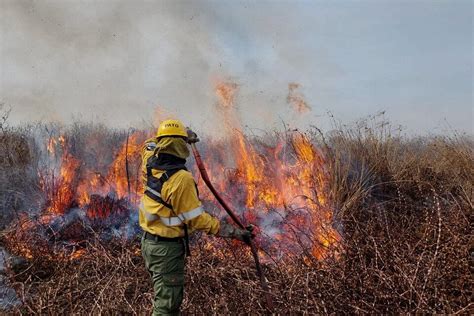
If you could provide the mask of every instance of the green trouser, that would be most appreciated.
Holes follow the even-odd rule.
[[[141,245],[141,249],[145,264],[151,276],[154,289],[154,298],[153,315],[178,315],[180,306],[183,300],[184,284],[184,272],[185,260],[184,243],[181,241],[155,241],[142,238]]]

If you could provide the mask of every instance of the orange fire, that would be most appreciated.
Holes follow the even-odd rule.
[[[57,154],[56,147],[59,145],[63,151],[60,161],[60,171],[56,174],[52,174],[50,178],[46,175],[40,175],[43,191],[48,195],[48,199],[50,203],[47,209],[50,213],[62,214],[73,205],[75,194],[73,188],[75,187],[76,179],[76,173],[81,164],[79,160],[72,156],[67,149],[65,136],[61,135],[57,139],[52,137],[48,141],[47,150],[50,155],[55,158]]]
[[[245,222],[256,224],[260,236],[258,240],[261,244],[284,255],[298,245],[306,246],[304,253],[312,255],[315,259],[323,259],[341,238],[333,225],[333,217],[327,192],[329,180],[323,152],[312,140],[310,135],[298,132],[290,132],[275,135],[270,144],[246,136],[236,107],[237,101],[238,85],[231,82],[218,82],[215,87],[218,102],[216,106],[223,126],[224,139],[211,139],[198,145],[208,149],[202,154],[211,179],[232,205],[238,209]],[[147,135],[142,131],[137,131],[126,137],[124,142],[114,150],[113,159],[101,173],[76,157],[65,135],[49,139],[46,146],[49,154],[60,162],[58,171],[41,175],[41,184],[49,202],[47,209],[49,215],[62,215],[72,208],[81,208],[89,219],[100,221],[106,219],[114,212],[121,212],[126,206],[122,204],[114,205],[115,201],[127,201],[128,205],[137,206],[143,190],[140,171],[140,152]],[[300,94],[296,93],[298,85],[290,83],[288,102],[294,105],[298,113],[311,110]],[[201,198],[210,203],[215,202],[201,182]],[[216,244],[206,244],[205,249],[216,250]],[[79,251],[72,256],[79,257],[83,254]]]
[[[136,162],[141,150],[142,143],[145,137],[144,133],[140,131],[130,135],[124,143],[116,152],[114,161],[112,162],[106,175],[93,170],[84,170],[80,160],[70,153],[70,147],[65,136],[61,135],[57,139],[53,137],[49,139],[47,146],[48,152],[54,159],[59,151],[62,153],[59,160],[60,167],[58,173],[46,174],[41,175],[41,183],[43,191],[47,193],[49,204],[47,211],[56,214],[63,214],[69,209],[76,206],[83,208],[89,206],[93,199],[92,196],[107,196],[112,194],[115,199],[122,199],[127,198],[131,201],[136,202],[141,194],[141,183],[135,175],[139,166]],[[99,202],[99,205],[92,205],[91,210],[87,213],[91,218],[108,216]],[[94,214],[95,209],[98,213]]]
[[[128,197],[136,200],[138,195],[141,195],[141,188],[142,182],[132,175],[130,175],[132,162],[135,156],[135,159],[140,156],[144,136],[143,132],[135,132],[128,138],[118,151],[116,157],[111,166],[107,178],[107,182],[114,184],[116,192],[119,198],[123,198]],[[136,182],[132,183],[130,182],[135,178]]]
[[[291,83],[287,86],[289,91],[287,97],[287,102],[299,113],[304,113],[308,112],[312,109],[311,108],[306,102],[303,97],[297,90],[300,86],[299,84],[295,83]]]
[[[235,83],[221,82],[216,85],[216,93],[220,102],[217,107],[225,125],[224,129],[227,133],[226,146],[222,148],[225,152],[219,153],[222,157],[226,157],[226,152],[230,150],[234,158],[235,169],[230,179],[223,173],[218,171],[229,169],[229,165],[208,163],[211,176],[217,181],[224,192],[233,192],[231,182],[240,184],[245,190],[244,205],[245,210],[244,214],[250,222],[259,217],[269,216],[269,211],[284,211],[296,216],[287,216],[288,222],[283,225],[295,225],[307,232],[312,232],[313,242],[312,255],[319,259],[323,259],[329,247],[336,244],[340,238],[337,232],[332,226],[333,222],[326,191],[327,191],[328,175],[325,169],[324,155],[311,141],[308,135],[300,133],[294,133],[287,138],[279,138],[275,145],[257,149],[255,144],[242,134],[242,128],[235,105],[235,101],[238,87]],[[295,92],[299,85],[290,84],[288,102],[298,103],[297,110],[302,112],[310,109],[302,97]],[[283,241],[286,233],[281,232],[274,236],[275,241]],[[299,209],[304,209],[308,212],[305,216],[297,214]],[[215,154],[215,147],[210,152]]]

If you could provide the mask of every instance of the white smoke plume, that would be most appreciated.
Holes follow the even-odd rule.
[[[321,66],[311,51],[304,52],[293,46],[297,30],[292,29],[291,20],[299,18],[279,5],[259,6],[268,12],[261,12],[243,2],[231,12],[225,5],[217,2],[149,1],[51,1],[7,0],[1,2],[0,14],[2,43],[1,52],[1,102],[13,107],[11,118],[14,122],[37,120],[67,122],[73,119],[91,120],[121,127],[151,125],[156,108],[168,115],[175,116],[204,131],[213,132],[216,118],[213,114],[217,100],[213,87],[219,80],[232,80],[240,85],[238,102],[243,121],[253,127],[271,126],[291,119],[292,107],[287,103],[288,83],[294,81],[305,81],[305,75],[298,72],[302,67]],[[285,23],[280,19],[285,14]]]
[[[387,109],[387,118],[416,132],[437,132],[447,122],[457,129],[472,131],[472,1],[419,1],[415,2],[393,1],[257,1],[163,0],[159,1],[105,0],[68,1],[60,0],[2,0],[0,4],[0,102],[12,107],[11,121],[16,123],[34,120],[70,122],[73,118],[103,122],[110,126],[135,127],[152,125],[155,109],[178,117],[201,132],[216,132],[214,106],[217,101],[213,86],[220,80],[230,80],[240,85],[237,100],[244,127],[269,130],[282,126],[282,121],[303,129],[310,123],[327,130],[327,110],[346,123]],[[296,114],[294,108],[303,110],[303,114]]]

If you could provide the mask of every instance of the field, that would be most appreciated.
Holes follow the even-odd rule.
[[[321,206],[312,212],[324,211],[325,221],[317,220],[325,228],[301,226],[295,218],[293,236],[301,236],[298,252],[287,253],[295,242],[285,240],[290,234],[273,235],[268,239],[257,239],[268,253],[263,264],[278,314],[391,313],[433,313],[472,314],[472,228],[474,170],[473,139],[468,136],[403,137],[378,118],[370,118],[350,127],[340,127],[324,134],[315,129],[302,132],[276,132],[262,136],[242,136],[247,145],[268,150],[281,142],[288,146],[297,144],[295,133],[318,155],[305,162],[319,177],[307,177],[318,190]],[[138,233],[133,228],[133,216],[127,213],[141,191],[137,173],[137,151],[128,130],[112,130],[100,125],[79,123],[61,127],[42,124],[10,128],[6,114],[1,126],[0,145],[2,246],[12,255],[5,271],[8,286],[15,289],[20,302],[8,311],[15,314],[146,314],[152,307],[152,287],[140,254]],[[104,148],[103,156],[109,170],[125,140],[130,138],[124,163],[116,168],[127,171],[128,201],[122,199],[118,184],[114,201],[99,200],[110,212],[97,215],[89,206],[83,219],[60,227],[51,240],[43,230],[45,218],[51,214],[53,199],[45,188],[57,189],[57,182],[44,183],[48,173],[44,166],[45,148],[40,147],[45,135],[56,135],[56,131],[65,131],[70,156],[85,157],[90,148]],[[244,246],[198,235],[192,240],[193,256],[188,258],[186,291],[183,314],[267,314],[252,259]],[[260,191],[270,192],[266,183],[252,182],[237,172],[232,175],[238,186],[247,186],[247,195],[230,202],[240,208],[255,202],[248,200],[249,191],[258,195]],[[212,207],[212,197],[200,187],[211,213],[221,216],[217,207]],[[68,206],[53,215],[62,218],[78,205]],[[246,213],[247,221],[272,215]],[[217,142],[203,151],[207,157],[221,144]],[[98,147],[85,146],[84,140],[93,136]],[[62,181],[59,186],[81,187],[81,183]],[[294,147],[295,157],[307,157],[299,147]],[[111,225],[118,228],[120,235],[107,230]],[[125,217],[130,221],[125,229],[121,224]],[[48,162],[51,170],[59,170],[55,164]],[[94,164],[105,170],[101,163],[94,160]],[[120,183],[118,173],[114,173],[116,183]],[[211,158],[207,162],[211,168],[214,162]],[[92,164],[88,157],[82,164]],[[144,137],[149,131],[138,131]]]

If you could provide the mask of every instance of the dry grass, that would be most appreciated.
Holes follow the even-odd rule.
[[[331,177],[329,190],[338,226],[342,236],[338,258],[330,258],[322,262],[294,258],[264,265],[275,302],[277,314],[382,313],[435,313],[472,314],[474,310],[472,300],[472,233],[471,224],[473,205],[474,162],[472,137],[438,137],[411,139],[394,136],[387,126],[371,127],[366,124],[350,130],[340,130],[327,135],[324,141],[329,173]],[[139,253],[137,240],[127,242],[116,240],[106,242],[91,237],[82,246],[88,251],[81,257],[72,261],[44,255],[39,245],[31,260],[16,271],[10,270],[9,278],[23,301],[23,305],[13,312],[20,314],[146,314],[151,310],[152,298],[151,285]],[[223,246],[222,253],[215,253],[202,247],[205,240],[196,240],[193,255],[188,261],[186,293],[183,312],[189,314],[267,314],[253,265],[249,257],[235,256],[240,251]],[[3,244],[15,253],[15,239],[3,239]],[[315,142],[321,137],[315,134]]]

